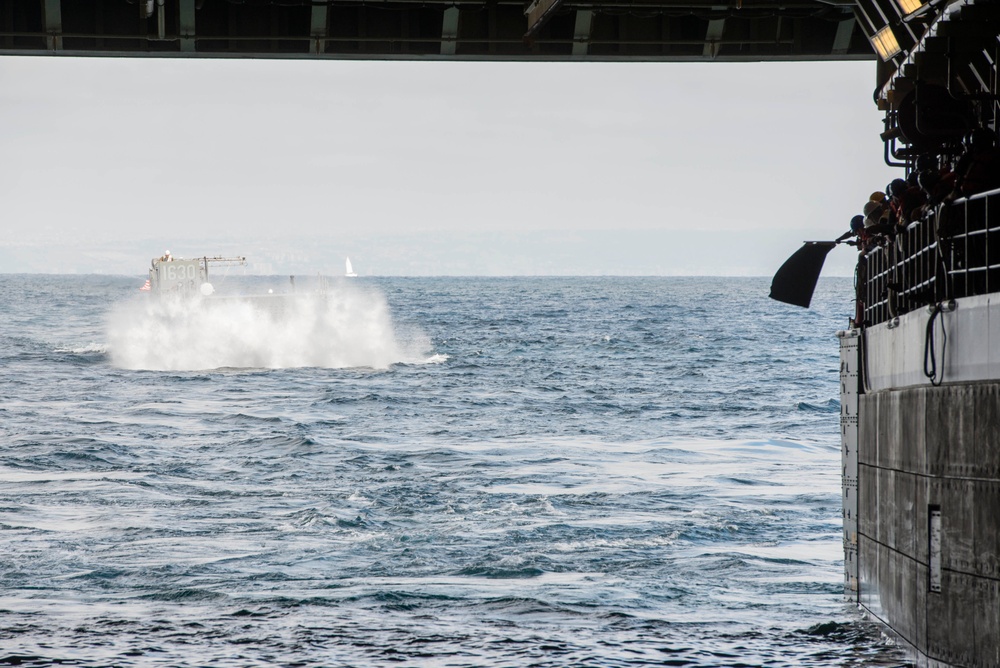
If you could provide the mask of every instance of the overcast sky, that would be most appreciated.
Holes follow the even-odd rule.
[[[882,165],[881,116],[872,103],[875,62],[730,64],[498,63],[20,58],[0,56],[0,271],[140,273],[167,247],[177,255],[247,253],[258,272],[341,271],[346,254],[361,275],[513,274],[769,274],[806,238],[831,238],[842,232],[870,195],[900,173]],[[854,253],[842,248],[831,255],[826,274],[852,273]]]

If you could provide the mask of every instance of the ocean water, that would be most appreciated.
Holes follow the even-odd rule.
[[[217,299],[183,304],[152,300],[135,277],[0,275],[0,658],[0,664],[99,666],[637,666],[823,666],[902,665],[905,657],[843,598],[837,340],[851,310],[849,279],[823,279],[809,311],[770,302],[766,278],[384,278],[298,280],[293,295],[287,278],[230,278]]]

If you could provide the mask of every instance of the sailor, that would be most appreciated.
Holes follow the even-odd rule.
[[[864,232],[864,217],[860,215],[856,215],[851,220],[850,226],[849,230],[841,235],[835,240],[837,243],[844,242],[848,244],[848,245],[859,246],[861,243],[860,239]],[[859,237],[859,240],[849,241],[853,237]]]
[[[159,258],[159,261],[164,262],[172,261],[172,256],[169,250],[165,250],[165,251],[164,255]]]
[[[872,236],[879,235],[884,235],[893,231],[888,219],[888,205],[883,201],[878,201],[871,199],[864,205],[864,222],[866,231]]]
[[[878,238],[871,228],[867,223],[866,217],[862,215],[855,215],[851,221],[851,231],[856,234],[857,240],[851,245],[856,245],[859,251],[862,255],[878,246]]]
[[[857,241],[852,243],[858,247],[859,254],[856,272],[855,288],[856,292],[855,304],[856,308],[854,317],[851,321],[852,327],[859,328],[864,325],[865,307],[865,293],[867,281],[867,264],[865,258],[865,254],[874,247],[874,242],[866,228],[866,221],[864,215],[856,215],[851,219],[850,229],[857,237]]]
[[[897,178],[893,180],[890,186],[891,199],[890,208],[894,212],[895,224],[900,228],[904,228],[915,219],[914,215],[926,201],[926,196],[919,186],[912,185],[905,180]]]

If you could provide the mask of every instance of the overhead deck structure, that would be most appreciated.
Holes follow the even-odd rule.
[[[1000,147],[992,164],[962,141],[983,132],[996,144],[1000,118],[1000,0],[1,0],[0,5],[0,54],[74,56],[555,61],[681,61],[876,60],[873,101],[885,112],[884,161],[935,183],[970,156],[984,165],[1000,166]],[[1000,187],[992,189],[943,198],[922,216],[861,257],[858,318],[841,339],[845,593],[895,632],[922,666],[1000,666]]]
[[[0,53],[129,56],[159,56],[398,59],[531,60],[747,61],[875,58],[868,38],[872,30],[856,17],[854,0],[173,0],[4,0],[0,5]]]

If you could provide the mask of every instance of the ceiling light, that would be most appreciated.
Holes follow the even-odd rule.
[[[897,40],[890,26],[886,26],[875,34],[870,41],[881,59],[885,61],[899,53],[901,49]]]
[[[923,0],[895,0],[902,12],[904,16],[912,13],[918,10],[927,3]]]

